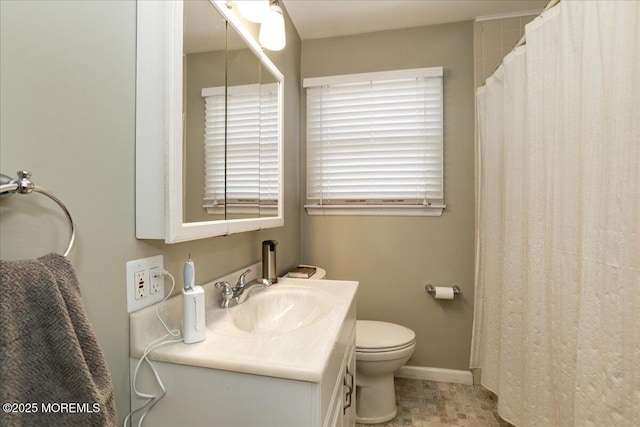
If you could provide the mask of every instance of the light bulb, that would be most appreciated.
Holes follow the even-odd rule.
[[[246,19],[252,22],[258,23],[262,22],[269,12],[269,0],[235,0],[233,4],[236,4],[241,15]]]
[[[259,35],[259,40],[262,46],[268,50],[277,51],[282,50],[286,44],[285,23],[282,9],[279,6],[273,5],[269,7],[269,11],[264,18],[261,24]]]

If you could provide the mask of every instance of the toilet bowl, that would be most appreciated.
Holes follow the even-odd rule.
[[[394,373],[408,361],[415,349],[415,333],[410,329],[400,325],[386,322],[362,320],[356,320],[356,422],[362,424],[372,424],[385,422],[395,417],[397,413],[394,385]]]

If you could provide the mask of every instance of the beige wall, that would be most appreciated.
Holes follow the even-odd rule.
[[[35,183],[53,192],[65,202],[77,223],[77,244],[70,257],[77,273],[88,315],[104,351],[113,377],[120,420],[129,410],[129,329],[125,289],[125,263],[129,260],[159,254],[164,254],[166,268],[181,282],[182,265],[189,252],[196,263],[197,283],[204,283],[259,260],[262,239],[273,238],[278,241],[278,271],[283,272],[298,263],[300,251],[299,234],[300,226],[298,194],[299,94],[300,41],[291,22],[287,21],[288,46],[286,50],[270,56],[285,76],[285,227],[172,245],[157,241],[135,239],[134,220],[135,82],[136,4],[132,1],[56,1],[34,2],[1,0],[0,5],[0,172],[13,176],[21,168],[32,169]],[[15,195],[1,203],[0,255],[3,259],[30,258],[52,251],[62,251],[67,243],[67,225],[56,207],[39,194],[27,196]]]
[[[417,333],[417,347],[410,365],[468,370],[473,306],[474,209],[474,102],[473,69],[473,21],[334,38],[302,41],[302,78],[419,67],[443,66],[445,98],[445,200],[447,207],[442,217],[310,217],[302,210],[302,261],[325,267],[330,278],[351,279],[361,281],[357,297],[359,318],[395,322],[411,328]],[[424,291],[426,283],[437,285],[459,284],[464,294],[454,301],[436,301]],[[302,161],[304,193],[304,152]]]

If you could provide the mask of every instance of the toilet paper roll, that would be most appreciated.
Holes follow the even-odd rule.
[[[435,287],[435,299],[441,299],[452,300],[454,297],[454,291],[452,287]]]

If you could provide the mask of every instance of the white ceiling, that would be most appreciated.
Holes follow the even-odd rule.
[[[470,20],[480,17],[527,12],[540,12],[549,0],[280,0],[284,5],[300,36],[304,40],[387,30]]]

